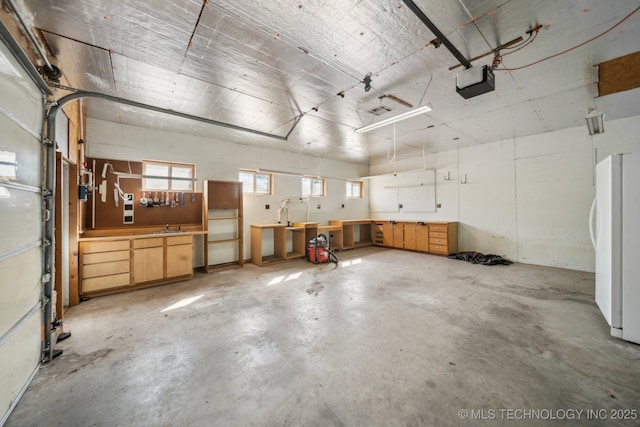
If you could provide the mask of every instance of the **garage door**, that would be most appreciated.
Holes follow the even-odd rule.
[[[42,92],[15,58],[3,35],[0,40],[0,302],[0,426],[4,423],[14,405],[35,373],[41,360],[43,329],[43,312],[41,303],[43,251],[42,238],[42,201],[41,192],[43,169],[41,136],[44,111]]]

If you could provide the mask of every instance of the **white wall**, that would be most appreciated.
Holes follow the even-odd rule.
[[[259,168],[331,177],[327,182],[327,197],[310,199],[310,221],[326,224],[330,219],[354,219],[367,218],[369,214],[368,191],[364,199],[346,199],[346,187],[344,179],[355,179],[368,174],[368,166],[263,148],[240,145],[208,138],[119,124],[87,118],[87,156],[108,159],[138,161],[148,159],[195,163],[198,181],[197,191],[202,191],[202,180],[209,179],[237,181],[239,168],[255,169]],[[250,258],[250,224],[260,224],[277,223],[278,203],[284,198],[301,196],[301,177],[275,175],[275,194],[271,196],[245,195],[244,208],[245,259]],[[290,204],[291,221],[305,221],[305,210],[303,204]],[[196,240],[195,264],[200,267],[203,263],[201,239]],[[268,203],[270,209],[264,209]]]
[[[376,219],[460,221],[459,250],[498,254],[519,262],[589,271],[594,271],[594,252],[589,238],[588,225],[589,209],[595,193],[594,182],[594,164],[611,153],[624,152],[640,152],[640,116],[605,122],[605,134],[590,137],[585,126],[532,136],[501,141],[398,161],[393,166],[394,171],[413,170],[424,167],[436,169],[436,203],[441,204],[436,213],[414,214],[403,213],[378,215]],[[369,175],[386,174],[390,169],[387,163],[371,164]],[[466,185],[459,182],[466,175]],[[448,172],[451,180],[444,180]]]

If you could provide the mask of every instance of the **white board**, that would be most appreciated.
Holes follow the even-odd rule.
[[[380,213],[394,213],[398,212],[419,213],[427,213],[436,211],[436,189],[435,170],[421,170],[423,171],[383,175],[370,178],[370,200],[371,212]]]

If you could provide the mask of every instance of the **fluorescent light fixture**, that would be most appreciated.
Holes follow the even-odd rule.
[[[360,133],[365,133],[378,128],[386,126],[390,124],[396,123],[409,118],[431,111],[432,109],[430,105],[424,105],[424,106],[413,109],[392,117],[387,118],[375,123],[356,129],[355,132]]]
[[[586,115],[586,120],[588,128],[589,135],[595,135],[604,133],[604,113],[600,112],[596,110],[589,110]]]

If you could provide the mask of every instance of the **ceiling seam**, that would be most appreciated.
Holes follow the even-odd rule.
[[[189,50],[191,48],[194,37],[197,30],[202,17],[206,6],[208,2],[208,0],[203,0],[201,8],[198,17],[196,21],[192,32],[188,43],[186,47],[185,53],[182,62],[180,66],[180,70],[182,70],[183,65],[184,67],[184,62],[186,61]]]

